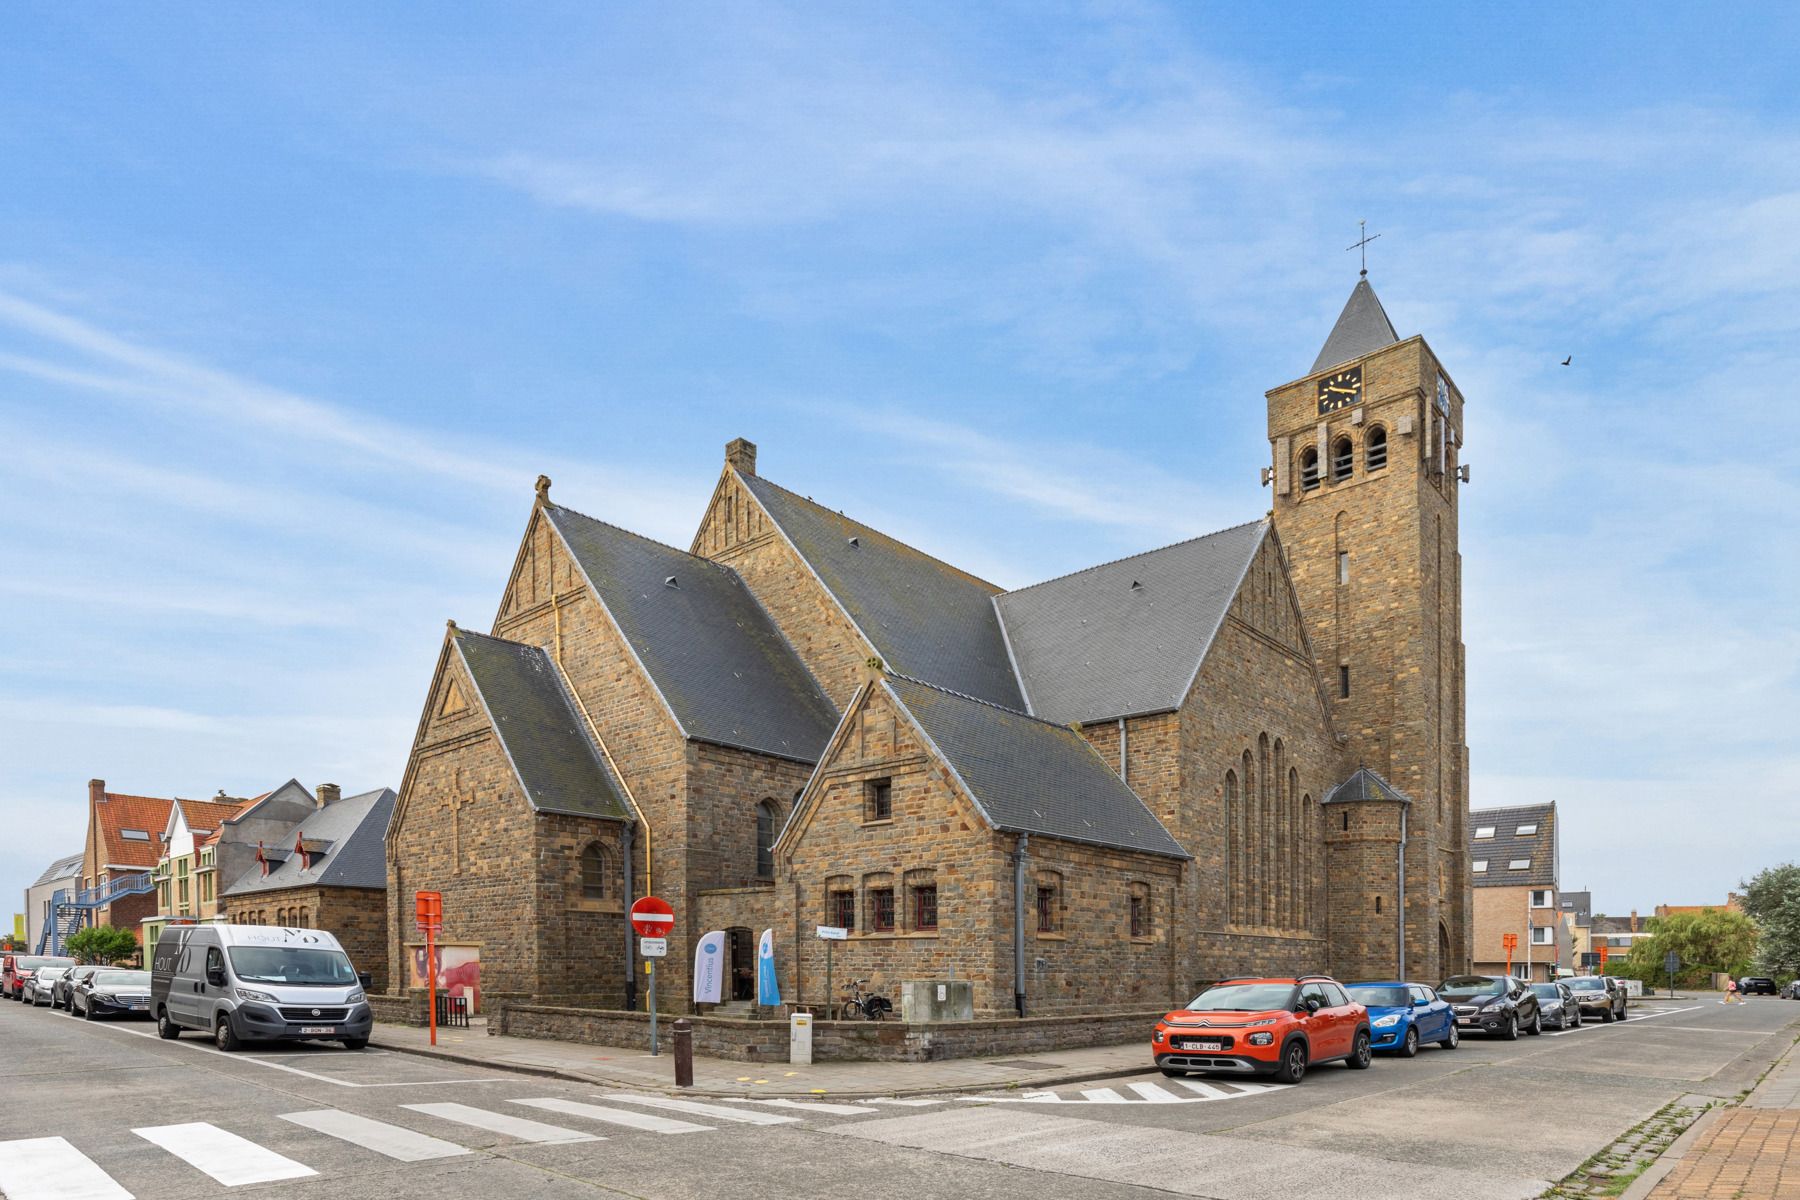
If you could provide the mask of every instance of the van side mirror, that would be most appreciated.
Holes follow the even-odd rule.
[[[205,973],[207,983],[212,986],[219,987],[225,986],[226,982],[225,973],[221,967],[208,967]]]

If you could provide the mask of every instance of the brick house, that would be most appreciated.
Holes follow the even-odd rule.
[[[1558,887],[1559,856],[1556,805],[1548,804],[1472,810],[1469,814],[1471,870],[1474,882],[1475,970],[1495,974],[1507,969],[1504,935],[1511,933],[1517,938],[1511,961],[1514,975],[1541,981],[1554,978],[1557,968],[1571,969],[1579,965],[1569,926],[1561,911]]]
[[[978,1015],[1162,1008],[1206,980],[1253,970],[1437,977],[1468,967],[1472,924],[1457,511],[1463,399],[1421,337],[1399,338],[1366,280],[1359,282],[1309,373],[1266,394],[1274,509],[1264,518],[1008,592],[758,474],[756,446],[735,439],[689,549],[664,546],[554,503],[542,476],[490,635],[449,627],[428,692],[388,838],[389,974],[398,979],[415,889],[444,893],[445,937],[480,941],[485,992],[631,1006],[637,969],[622,913],[628,899],[653,891],[676,906],[663,1006],[684,1009],[694,940],[709,929],[729,929],[735,968],[746,967],[752,932],[774,928],[788,998],[825,1001],[816,925],[846,925],[845,968],[887,983],[951,973],[974,984]]]
[[[334,934],[359,970],[372,974],[375,989],[385,991],[388,983],[385,837],[397,795],[388,787],[344,798],[335,784],[321,784],[316,807],[284,831],[279,839],[259,845],[255,866],[225,887],[221,897],[229,923],[325,929]]]

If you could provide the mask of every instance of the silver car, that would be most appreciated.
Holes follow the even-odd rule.
[[[1580,1006],[1568,984],[1557,980],[1557,982],[1537,982],[1530,985],[1539,1000],[1543,1021],[1546,1026],[1554,1025],[1557,1031],[1580,1027],[1583,1019]]]
[[[54,987],[57,981],[68,975],[75,967],[56,966],[43,968],[35,972],[23,985],[21,999],[34,1007],[53,1004]]]

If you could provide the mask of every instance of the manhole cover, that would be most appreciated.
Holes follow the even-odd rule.
[[[1041,1070],[1062,1068],[1063,1064],[1051,1062],[1032,1060],[996,1060],[989,1065],[1022,1070]]]

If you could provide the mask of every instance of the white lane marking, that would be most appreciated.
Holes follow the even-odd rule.
[[[1179,1101],[1178,1097],[1157,1084],[1146,1082],[1132,1082],[1127,1084],[1128,1088],[1146,1101],[1154,1103],[1174,1103]]]
[[[1123,1096],[1113,1089],[1104,1087],[1095,1089],[1083,1090],[1082,1095],[1088,1102],[1097,1103],[1122,1103],[1126,1102]]]
[[[870,1115],[873,1110],[855,1105],[781,1098],[768,1099],[758,1098],[730,1098],[733,1103],[752,1103],[811,1112],[845,1115]]]
[[[555,1098],[534,1098],[530,1099],[511,1099],[510,1103],[517,1104],[661,1134],[675,1134],[712,1131],[712,1127],[644,1113],[605,1108],[601,1106]]]
[[[1543,1034],[1543,1036],[1556,1037],[1571,1035],[1595,1029],[1616,1028],[1624,1024],[1637,1022],[1685,1012],[1699,1011],[1701,1006],[1692,1006],[1630,1016],[1610,1024],[1602,1022],[1586,1023],[1574,1029]]]
[[[1176,1081],[1179,1085],[1204,1099],[1227,1099],[1242,1093],[1229,1092],[1220,1087],[1207,1083],[1181,1078]]]
[[[133,1133],[171,1153],[227,1187],[314,1176],[318,1173],[313,1169],[205,1121],[134,1129]]]
[[[117,1183],[101,1168],[61,1136],[0,1142],[0,1194],[11,1200],[133,1200],[132,1194]]]
[[[336,1109],[279,1114],[280,1119],[379,1153],[389,1158],[404,1162],[418,1162],[469,1154],[469,1150],[455,1144],[404,1128]]]
[[[796,1122],[798,1118],[664,1097],[629,1093],[610,1093],[602,1095],[604,1099],[637,1104],[716,1119],[756,1125],[776,1125]]]
[[[947,1102],[943,1099],[903,1098],[870,1098],[857,1103],[876,1105],[889,1105],[913,1107],[919,1107],[934,1106]]]
[[[331,1077],[273,1061],[261,1056],[225,1052],[187,1040],[177,1040],[164,1043],[180,1046],[193,1051],[217,1055],[235,1062],[249,1063],[309,1078],[340,1087],[353,1088],[417,1087],[503,1082],[502,1078],[436,1080],[398,1083],[360,1083]],[[154,1031],[120,1028],[119,1032],[161,1040]],[[346,1054],[363,1053],[346,1051]]]
[[[455,1103],[402,1104],[406,1109],[533,1143],[554,1144],[606,1140],[596,1135]]]

